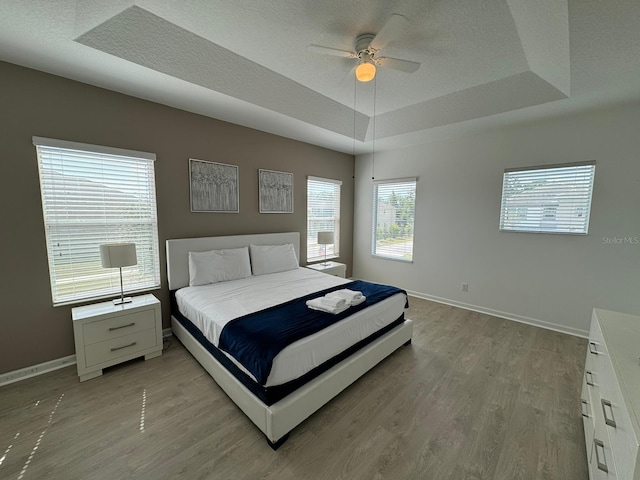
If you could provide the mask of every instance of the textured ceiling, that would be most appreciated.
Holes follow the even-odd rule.
[[[0,59],[13,62],[231,122],[347,152],[370,152],[375,129],[376,148],[392,148],[490,127],[578,111],[597,106],[640,99],[640,1],[636,0],[428,0],[393,1],[375,0],[330,1],[292,0],[255,1],[171,0],[23,0],[19,2],[0,0]],[[381,55],[421,62],[420,68],[412,75],[380,66],[375,82],[364,84],[353,80],[355,60],[311,53],[305,47],[314,44],[351,51],[358,34],[379,32],[393,13],[407,19],[382,48]]]

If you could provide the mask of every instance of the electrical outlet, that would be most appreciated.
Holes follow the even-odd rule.
[[[460,290],[463,292],[468,292],[468,283],[461,283]]]

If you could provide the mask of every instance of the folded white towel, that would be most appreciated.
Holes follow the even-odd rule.
[[[339,307],[332,307],[326,304],[322,301],[322,297],[306,301],[306,305],[311,309],[325,312],[333,314],[338,314],[344,311],[351,306],[347,301]]]
[[[326,296],[321,297],[321,302],[325,305],[331,308],[341,308],[345,306],[345,305],[350,306],[349,302],[344,298],[336,296],[332,297]]]
[[[366,299],[366,297],[364,296],[360,296],[360,297],[353,299],[350,304],[351,306],[355,306],[360,304],[364,302]]]
[[[361,303],[366,300],[361,291],[355,291],[347,289],[343,289],[328,293],[326,296],[332,298],[342,298],[346,300],[351,305],[357,305]]]

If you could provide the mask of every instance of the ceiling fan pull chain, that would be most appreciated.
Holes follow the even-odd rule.
[[[372,131],[373,135],[372,144],[372,180],[375,180],[375,148],[376,126],[376,107],[377,85],[377,78],[374,78],[374,82],[373,87],[374,85],[373,106],[373,120]]]

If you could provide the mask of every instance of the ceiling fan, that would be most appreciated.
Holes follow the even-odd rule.
[[[357,59],[358,63],[355,73],[358,80],[362,82],[368,82],[375,77],[377,66],[389,68],[408,73],[412,73],[418,70],[421,63],[397,58],[377,56],[380,51],[396,33],[401,32],[406,26],[408,22],[404,16],[397,14],[393,14],[377,34],[366,33],[358,36],[354,43],[355,52],[317,45],[308,45],[307,49],[311,52],[348,58]]]

